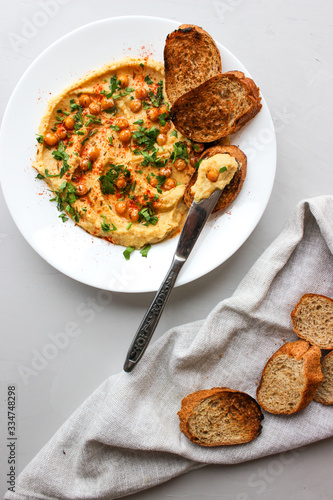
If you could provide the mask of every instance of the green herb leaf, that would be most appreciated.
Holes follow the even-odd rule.
[[[146,75],[144,79],[147,84],[149,85],[153,84],[153,80],[148,76],[150,75]]]
[[[219,169],[219,173],[221,173],[228,170],[229,169],[225,166],[224,166]]]
[[[39,144],[43,144],[43,135],[37,134],[36,135],[36,139]]]
[[[141,253],[142,257],[146,257],[147,259],[147,255],[151,247],[151,246],[152,245],[148,244],[140,250],[140,255]]]
[[[132,222],[131,222],[127,225],[126,230],[129,230],[132,225]]]
[[[124,256],[126,260],[129,260],[130,258],[131,253],[136,249],[133,247],[128,246],[123,253]]]

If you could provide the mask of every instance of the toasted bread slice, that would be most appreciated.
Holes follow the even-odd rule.
[[[333,301],[331,298],[321,295],[309,293],[302,296],[300,300],[291,313],[291,318],[294,331],[298,337],[306,340],[312,344],[324,349],[333,349]]]
[[[301,411],[312,401],[319,386],[323,378],[320,361],[321,353],[320,349],[315,346],[311,346],[308,342],[301,340],[284,344],[268,361],[263,371],[260,383],[257,389],[257,399],[261,407],[266,411],[273,414],[292,414]]]
[[[322,370],[323,374],[323,380],[318,389],[315,395],[314,400],[321,403],[325,405],[333,405],[333,351],[324,357],[321,361]]]
[[[217,154],[228,154],[236,159],[240,166],[239,170],[237,171],[232,180],[224,189],[213,211],[213,213],[223,210],[232,203],[239,193],[243,185],[246,176],[247,166],[247,159],[245,154],[236,146],[214,146],[204,151],[200,158],[209,158]],[[191,193],[191,189],[197,178],[197,173],[195,172],[191,178],[185,190],[184,196],[184,200],[187,206],[190,207],[193,201],[193,194]]]
[[[213,76],[202,84],[182,95],[175,101],[171,109],[170,115],[176,129],[193,141],[208,143],[237,132],[260,111],[262,106],[260,101],[259,90],[254,81],[249,78],[245,77],[244,73],[237,71],[231,71]]]
[[[251,441],[261,433],[261,421],[263,418],[259,405],[252,397],[245,393],[221,387],[198,391],[189,395],[182,400],[181,409],[178,413],[180,421],[180,429],[190,441],[200,445],[209,447],[216,446],[242,444]]]
[[[167,36],[164,51],[165,79],[165,83],[166,93],[171,104],[175,102],[178,97],[199,85],[211,77],[221,72],[221,59],[219,51],[214,41],[210,35],[200,27],[194,25],[184,24]]]

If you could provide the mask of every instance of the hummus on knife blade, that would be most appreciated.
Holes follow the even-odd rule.
[[[47,182],[64,220],[69,216],[85,230],[95,236],[104,238],[115,244],[137,248],[171,237],[181,229],[188,211],[183,199],[184,190],[192,174],[202,146],[191,142],[175,130],[169,118],[169,105],[165,97],[163,64],[147,59],[127,58],[110,64],[80,80],[52,99],[41,123],[38,138],[38,149],[34,166],[38,172],[38,176]]]

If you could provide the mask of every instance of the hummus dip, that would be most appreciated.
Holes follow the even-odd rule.
[[[169,118],[169,104],[165,96],[163,64],[149,59],[126,58],[108,65],[91,73],[66,89],[50,101],[37,136],[38,148],[34,165],[38,172],[37,177],[44,179],[52,192],[52,201],[56,202],[63,222],[71,217],[76,224],[94,236],[104,238],[115,244],[137,248],[171,237],[182,229],[188,210],[183,200],[184,190],[195,168],[202,145],[193,143],[176,131]]]

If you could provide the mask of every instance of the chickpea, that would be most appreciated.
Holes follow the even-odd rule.
[[[75,123],[74,119],[70,116],[67,116],[63,121],[63,123],[64,127],[68,130],[70,130],[74,129]]]
[[[76,187],[76,189],[75,193],[79,196],[83,196],[87,194],[89,190],[89,189],[86,185],[82,184],[78,184]]]
[[[168,110],[166,105],[162,105],[159,109],[159,114],[163,114],[164,113],[168,114]]]
[[[99,157],[100,153],[100,151],[98,147],[97,146],[92,146],[88,152],[88,156],[89,160],[94,161]]]
[[[66,130],[62,129],[58,129],[56,133],[57,136],[59,140],[62,140],[66,138],[67,137],[67,133]]]
[[[57,144],[58,140],[58,138],[56,134],[49,132],[44,135],[44,141],[42,142],[46,143],[46,145],[50,146],[54,146]]]
[[[84,107],[88,107],[90,105],[91,101],[91,97],[89,95],[85,94],[81,94],[81,96],[79,98],[79,102],[80,106]]]
[[[141,87],[139,88],[137,88],[135,92],[135,96],[136,98],[141,100],[146,98],[147,96],[147,90],[145,88]]]
[[[92,115],[98,115],[101,111],[101,105],[99,103],[95,102],[91,102],[91,104],[89,106],[89,110]]]
[[[123,177],[119,177],[116,182],[116,186],[118,189],[122,189],[126,187],[126,179]]]
[[[142,104],[141,100],[137,99],[132,99],[129,106],[132,112],[136,113],[137,112],[142,108]]]
[[[161,126],[159,127],[160,133],[167,134],[167,132],[171,129],[171,125],[170,122],[166,122],[164,126]]]
[[[164,167],[160,169],[160,175],[163,176],[167,177],[167,178],[171,176],[172,172],[172,169],[169,167]]]
[[[219,172],[217,168],[213,167],[207,171],[206,176],[211,182],[216,182],[219,176]]]
[[[139,210],[136,208],[131,208],[128,213],[129,217],[132,222],[137,222],[139,219]]]
[[[159,116],[159,112],[157,108],[150,108],[147,113],[148,118],[153,122],[159,121],[158,120]]]
[[[162,146],[166,144],[167,140],[167,136],[164,134],[159,134],[156,139],[156,140],[158,144],[158,145]]]
[[[108,99],[104,96],[101,101],[101,106],[102,110],[106,110],[109,109],[114,106],[114,100],[111,98]]]
[[[114,124],[119,127],[119,130],[123,130],[129,127],[129,123],[127,119],[125,118],[117,118]]]
[[[120,81],[120,85],[122,88],[127,87],[128,87],[129,83],[129,79],[127,75],[121,75],[117,77],[117,81]]]
[[[157,177],[151,176],[150,180],[150,184],[152,187],[156,187],[158,184],[158,180],[155,178]]]
[[[194,151],[197,153],[202,153],[204,149],[204,144],[200,143],[194,143],[193,146]]]
[[[187,165],[186,161],[184,159],[178,158],[174,163],[175,168],[179,171],[181,171],[185,169]]]
[[[115,204],[115,208],[116,212],[120,215],[122,215],[126,212],[127,208],[127,202],[125,201],[120,201]]]
[[[123,130],[119,133],[119,137],[120,141],[125,142],[129,142],[131,138],[132,135],[129,129],[125,129],[127,130]]]
[[[91,167],[91,160],[87,158],[82,158],[80,161],[80,166],[81,170],[86,171],[90,169]]]
[[[162,186],[163,189],[168,191],[176,187],[177,183],[175,179],[171,178],[167,178],[163,185]]]

